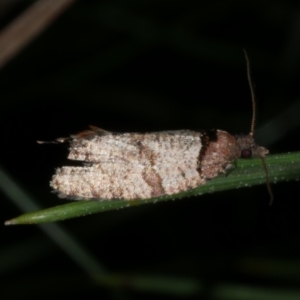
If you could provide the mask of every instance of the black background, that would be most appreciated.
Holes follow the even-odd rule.
[[[252,112],[243,47],[248,51],[258,100],[257,142],[269,149],[272,154],[299,150],[299,121],[285,117],[284,112],[299,104],[300,54],[300,7],[298,1],[78,1],[20,53],[0,70],[0,159],[1,168],[29,195],[44,208],[68,202],[51,193],[49,182],[55,168],[66,163],[67,147],[62,145],[38,145],[35,140],[51,140],[84,130],[90,124],[116,132],[143,132],[184,129],[222,129],[232,133],[249,133]],[[108,274],[115,273],[138,274],[192,279],[198,281],[202,298],[225,299],[215,295],[218,285],[273,289],[296,290],[299,285],[299,182],[273,184],[275,198],[273,207],[268,207],[269,197],[264,186],[242,189],[94,215],[58,223],[83,245],[86,251],[104,265]],[[81,267],[37,226],[1,227],[1,293],[12,298],[52,298],[56,295],[103,298],[126,297],[170,297],[161,292],[146,292],[129,286],[118,290],[95,285]],[[3,29],[33,1],[20,1],[1,15],[0,25]],[[1,218],[3,222],[22,213],[5,194],[1,193]],[[263,131],[265,125],[278,119],[279,126]],[[288,130],[282,136],[279,130],[287,126]]]

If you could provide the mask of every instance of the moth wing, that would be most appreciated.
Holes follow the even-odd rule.
[[[205,183],[204,179],[200,177],[198,170],[198,161],[201,145],[199,133],[179,131],[148,134],[123,134],[110,136],[98,137],[103,139],[93,139],[92,145],[86,140],[74,140],[71,147],[69,158],[93,162],[90,166],[76,167],[65,167],[58,169],[52,180],[51,185],[62,197],[76,198],[125,199],[144,199],[177,193],[199,185]]]
[[[75,199],[93,199],[93,198],[110,200],[113,199],[145,199],[167,195],[175,194],[188,189],[197,187],[197,186],[206,182],[199,175],[196,169],[188,168],[188,166],[172,167],[168,166],[161,168],[138,164],[133,167],[127,164],[119,165],[111,163],[106,163],[102,164],[92,164],[92,166],[74,167],[67,166],[58,169],[50,184],[53,189],[58,193],[60,197],[65,197]]]
[[[88,162],[104,162],[135,164],[147,164],[162,163],[177,155],[177,160],[187,159],[187,155],[186,151],[191,148],[197,150],[192,159],[199,155],[201,144],[199,133],[191,131],[179,130],[181,131],[169,131],[154,133],[142,134],[136,133],[114,134],[95,134],[89,138],[74,138],[71,142],[70,150],[68,158],[72,160],[76,160]],[[159,158],[159,162],[154,160]]]

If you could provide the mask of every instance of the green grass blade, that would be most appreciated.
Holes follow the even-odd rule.
[[[262,164],[260,159],[251,159],[249,160],[237,160],[235,169],[227,175],[221,175],[205,184],[194,189],[170,196],[166,196],[144,200],[133,200],[89,201],[78,201],[46,209],[28,213],[22,215],[4,223],[7,225],[22,224],[34,224],[64,220],[71,218],[107,211],[150,203],[178,199],[195,195],[199,195],[207,193],[216,192],[243,187],[261,184],[266,184],[266,175],[263,169]],[[291,153],[276,155],[270,155],[266,160],[268,168],[270,183],[292,180],[298,180],[300,177],[300,152]]]

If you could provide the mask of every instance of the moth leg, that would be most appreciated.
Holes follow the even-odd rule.
[[[226,178],[236,167],[236,161],[232,162],[231,162],[227,164],[224,170],[224,171]]]
[[[93,131],[100,135],[107,135],[112,133],[103,129],[93,125],[89,125],[89,128]]]
[[[67,138],[58,138],[52,141],[37,141],[38,144],[56,144],[63,143],[70,140],[70,137],[65,137]]]
[[[90,130],[85,130],[78,133],[74,135],[71,135],[71,138],[74,139],[92,139],[95,135],[102,136],[107,135],[111,135],[112,133],[103,129],[97,127],[92,125],[89,126]]]

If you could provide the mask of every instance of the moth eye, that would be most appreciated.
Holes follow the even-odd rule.
[[[243,149],[241,152],[241,158],[248,159],[246,158],[251,158],[252,156],[252,151],[249,149]]]

